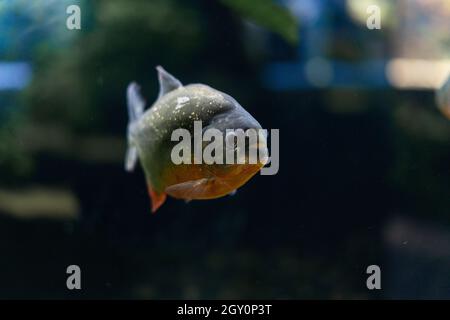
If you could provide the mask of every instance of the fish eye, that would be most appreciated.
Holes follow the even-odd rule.
[[[225,138],[226,147],[233,150],[236,149],[237,145],[236,137],[237,137],[236,133],[234,132],[227,132]]]

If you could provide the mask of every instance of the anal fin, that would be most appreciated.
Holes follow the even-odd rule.
[[[148,192],[151,199],[151,209],[152,213],[155,213],[158,209],[165,201],[167,197],[166,193],[162,192],[163,193],[159,193],[153,190],[149,183],[148,186]]]

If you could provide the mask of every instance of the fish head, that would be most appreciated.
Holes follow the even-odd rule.
[[[221,131],[223,142],[223,147],[222,152],[224,161],[223,164],[214,165],[208,169],[213,172],[217,178],[233,181],[240,186],[248,180],[264,166],[267,161],[267,131],[263,129],[259,122],[232,97],[224,93],[220,93],[222,97],[222,111],[215,114],[209,121],[203,131],[212,128]]]
[[[192,159],[196,159],[198,136],[196,132],[196,122],[201,119],[202,137],[201,141],[203,161],[199,163],[172,165],[168,167],[165,192],[174,198],[189,199],[209,199],[221,197],[231,193],[243,185],[264,166],[267,160],[267,136],[258,121],[243,108],[235,99],[228,95],[205,85],[196,84],[186,86],[185,88],[168,95],[165,99],[172,99],[179,104],[179,110],[184,110],[189,122],[188,131],[195,133],[191,137],[194,147],[189,150],[192,154]],[[205,155],[213,155],[213,161],[206,161]],[[181,101],[180,98],[187,97]],[[205,138],[210,134],[209,138]]]

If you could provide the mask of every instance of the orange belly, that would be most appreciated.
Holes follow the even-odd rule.
[[[224,165],[208,165],[204,164],[200,165],[183,165],[172,166],[165,176],[164,180],[166,183],[165,192],[175,198],[191,200],[192,199],[211,199],[221,197],[230,193],[245,184],[253,175],[257,173],[262,166],[261,164],[246,164]]]

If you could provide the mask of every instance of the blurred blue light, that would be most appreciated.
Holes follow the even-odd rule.
[[[19,90],[24,88],[29,82],[31,78],[31,68],[29,64],[25,62],[0,62],[0,90]]]
[[[331,73],[330,77],[323,86],[318,86],[308,75],[308,66],[307,62],[296,61],[294,62],[276,62],[268,65],[263,72],[262,79],[265,86],[275,91],[292,90],[307,90],[319,87],[340,88],[384,88],[390,86],[385,73],[386,60],[368,60],[361,62],[347,62],[336,60],[329,60],[328,62]]]

